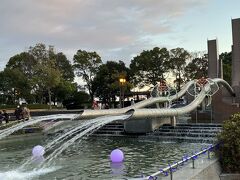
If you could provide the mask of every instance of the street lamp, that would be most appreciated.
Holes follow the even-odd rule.
[[[120,107],[123,108],[124,106],[124,95],[123,86],[126,81],[126,79],[125,78],[121,78],[119,79],[120,85]]]

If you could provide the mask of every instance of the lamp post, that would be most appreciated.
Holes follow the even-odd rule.
[[[124,106],[124,92],[123,88],[124,84],[126,81],[126,79],[125,78],[121,78],[119,79],[120,85],[120,107],[123,108]]]

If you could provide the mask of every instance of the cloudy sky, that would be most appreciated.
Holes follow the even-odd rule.
[[[4,68],[10,57],[16,54],[27,50],[29,46],[33,46],[37,43],[41,42],[47,45],[54,45],[58,52],[63,51],[71,61],[73,56],[78,49],[82,49],[90,51],[96,51],[103,59],[103,61],[112,60],[123,60],[128,65],[132,57],[140,53],[142,50],[151,49],[156,46],[169,48],[182,47],[190,51],[203,51],[207,49],[207,39],[218,38],[220,52],[230,51],[232,39],[231,32],[231,18],[240,18],[240,0],[0,0],[0,71]]]

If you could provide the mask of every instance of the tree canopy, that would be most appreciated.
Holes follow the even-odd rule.
[[[122,61],[117,62],[115,61],[108,61],[100,66],[93,83],[95,88],[96,96],[100,98],[105,104],[106,102],[110,104],[115,102],[115,97],[120,94],[120,86],[119,79],[121,78],[125,78],[127,82],[123,85],[124,91],[128,91],[131,86],[129,82],[129,74],[130,70],[125,65]]]
[[[1,91],[8,95],[12,94],[11,99],[21,98],[25,98],[29,103],[36,102],[43,103],[43,101],[48,101],[51,105],[51,97],[53,93],[55,98],[58,96],[57,89],[61,86],[61,88],[67,90],[67,88],[63,88],[62,86],[66,84],[72,84],[74,78],[74,74],[73,69],[71,63],[67,59],[65,55],[62,52],[55,54],[53,45],[48,48],[43,44],[39,43],[34,46],[29,48],[28,52],[23,52],[14,56],[10,58],[4,70],[1,74],[3,83],[5,88]],[[48,100],[44,98],[48,96]],[[59,97],[58,99],[64,100]],[[11,92],[14,91],[14,93]],[[64,92],[67,93],[67,91]]]
[[[73,57],[73,66],[63,52],[56,52],[53,46],[47,46],[41,43],[39,43],[34,46],[29,47],[28,51],[17,54],[10,58],[4,70],[0,74],[1,79],[0,86],[0,90],[6,97],[9,103],[16,103],[19,98],[24,98],[30,103],[49,103],[58,101],[62,102],[70,98],[73,98],[73,94],[77,94],[77,83],[74,83],[75,75],[81,78],[86,84],[85,86],[90,96],[92,102],[95,96],[99,97],[101,101],[115,104],[116,96],[120,96],[120,89],[124,88],[124,92],[129,93],[132,86],[156,85],[160,80],[166,80],[170,71],[175,77],[175,82],[178,90],[180,90],[181,83],[191,79],[197,79],[207,76],[208,61],[206,56],[198,58],[195,52],[195,57],[189,62],[191,56],[189,52],[182,48],[177,48],[171,49],[155,47],[149,50],[144,50],[138,55],[132,58],[129,69],[123,61],[108,61],[104,64],[99,54],[94,51],[78,50]],[[231,61],[232,63],[231,53],[224,52],[219,56],[223,63],[224,80],[231,82]],[[124,85],[119,82],[119,78],[126,78]]]
[[[73,59],[74,63],[74,68],[77,75],[77,76],[81,77],[86,83],[86,86],[89,92],[91,99],[92,101],[94,96],[93,80],[97,73],[99,69],[99,67],[102,63],[101,57],[95,52],[88,52],[84,50],[78,50]]]
[[[188,80],[199,79],[203,77],[205,77],[206,79],[208,72],[207,73],[208,67],[208,60],[206,56],[204,57],[199,58],[195,58],[186,66],[185,71],[185,76],[186,76]]]
[[[164,73],[169,69],[169,53],[167,49],[163,48],[156,47],[151,50],[145,50],[139,55],[135,57],[131,60],[130,68],[133,74],[133,76],[132,83],[136,85],[140,83],[148,84],[152,84],[154,85],[162,79],[165,79]]]
[[[176,81],[177,86],[177,90],[179,91],[181,86],[181,83],[184,82],[185,78],[184,76],[186,64],[186,60],[190,58],[190,56],[189,52],[182,48],[175,48],[170,50],[170,67],[174,74],[175,74],[176,78],[175,83]]]
[[[223,79],[227,81],[230,85],[231,83],[231,79],[232,81],[231,77],[232,69],[231,71],[232,65],[232,52],[223,52],[225,53],[221,53],[219,57],[219,58],[222,62],[223,66]]]

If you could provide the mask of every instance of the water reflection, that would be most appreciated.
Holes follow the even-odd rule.
[[[111,170],[111,172],[113,175],[119,177],[117,176],[126,174],[125,170],[124,172],[125,168],[124,163],[122,162],[117,163],[115,162],[116,163],[111,162],[110,164]]]

